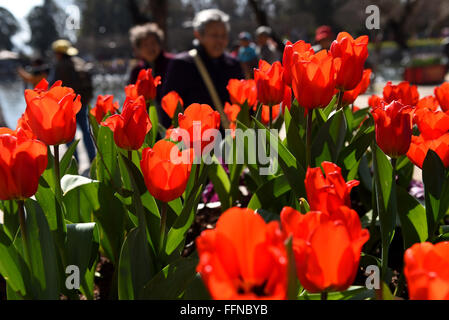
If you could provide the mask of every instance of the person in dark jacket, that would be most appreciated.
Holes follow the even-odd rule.
[[[162,45],[163,47],[164,32],[154,23],[148,23],[143,25],[139,25],[132,28],[129,33],[131,42],[134,50],[135,55],[139,60],[137,64],[131,70],[128,84],[135,84],[137,80],[139,72],[142,70],[151,68],[154,77],[161,76],[162,82],[165,82],[167,68],[170,61],[173,57],[173,55],[164,51]],[[158,113],[159,121],[166,129],[171,125],[171,120],[161,107],[162,91],[162,85],[157,86],[156,105]]]
[[[224,53],[229,42],[229,17],[221,11],[216,9],[208,9],[198,13],[193,20],[194,34],[199,43],[196,47],[198,55],[203,62],[208,72],[222,104],[229,100],[229,95],[226,86],[231,78],[243,79],[244,77],[241,67],[240,62],[227,53]],[[184,101],[184,107],[188,107],[192,103],[208,104],[215,109],[213,101],[205,83],[195,63],[194,59],[189,52],[184,52],[175,57],[171,62],[168,67],[166,80],[163,83],[163,95],[173,90],[177,92]]]

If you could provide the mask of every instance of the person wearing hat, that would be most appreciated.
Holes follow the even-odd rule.
[[[333,40],[334,40],[335,36],[330,26],[324,25],[317,28],[315,34],[315,42],[317,43],[313,48],[315,52],[317,52],[323,49],[329,50]]]
[[[89,73],[90,65],[77,56],[79,51],[74,47],[72,45],[70,41],[64,39],[60,39],[53,42],[52,47],[55,59],[54,66],[51,68],[49,76],[47,80],[50,86],[54,84],[55,81],[61,80],[63,86],[72,88],[75,92],[81,96],[82,107],[76,116],[77,124],[82,131],[84,144],[91,162],[92,162],[95,157],[96,152],[95,147],[90,135],[87,107],[93,97],[93,89],[90,77],[85,75]],[[75,150],[75,158],[78,159],[77,153]]]
[[[254,43],[252,43],[252,39],[249,32],[241,32],[239,35],[239,45],[240,43],[238,54],[238,60],[240,61],[243,70],[245,74],[245,78],[250,80],[253,76],[253,69],[258,65],[258,59]]]
[[[261,26],[256,29],[257,54],[259,58],[266,61],[271,64],[276,61],[280,61],[281,57],[278,51],[276,42],[272,38],[272,31],[270,27],[266,26]]]

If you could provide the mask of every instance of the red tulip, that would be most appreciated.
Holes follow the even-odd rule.
[[[410,145],[412,134],[412,126],[410,113],[413,109],[409,106],[405,106],[400,102],[394,101],[386,107],[384,106],[376,108],[371,112],[375,121],[376,140],[377,144],[382,150],[383,152],[391,157],[397,157],[406,154]]]
[[[160,140],[151,148],[145,148],[142,153],[142,159],[140,163],[146,186],[153,197],[164,202],[169,202],[180,197],[185,190],[190,175],[191,159],[192,150],[188,149],[181,152],[176,145],[172,142],[164,140]]]
[[[308,291],[313,293],[327,291],[344,291],[353,283],[357,272],[362,247],[369,238],[368,230],[362,229],[358,214],[353,210],[345,206],[341,206],[331,213],[324,213],[317,211],[311,211],[304,215],[289,207],[284,207],[281,213],[281,221],[283,229],[287,235],[293,235],[293,250],[295,258],[298,278],[302,286]]]
[[[321,164],[324,170],[325,175],[324,177],[321,168],[308,168],[306,174],[305,183],[307,198],[312,211],[330,212],[334,211],[343,205],[349,207],[351,206],[350,192],[353,187],[359,185],[359,181],[353,180],[346,182],[345,181],[341,174],[341,168],[331,162],[325,161]]]
[[[61,86],[62,82],[58,80],[47,92],[48,84],[43,79],[34,90],[25,90],[25,98],[27,102],[27,106],[25,114],[29,126],[39,140],[48,145],[57,145],[67,143],[73,140],[76,132],[76,114],[81,110],[81,97],[76,95],[71,88]]]
[[[383,102],[382,98],[376,95],[371,95],[368,100],[368,105],[373,109],[377,108],[382,106],[382,102]]]
[[[340,32],[337,37],[333,42],[330,49],[333,57],[342,60],[338,65],[336,87],[340,90],[352,90],[361,82],[365,62],[368,56],[368,50],[367,48],[369,39],[367,35],[353,39],[351,35],[346,32]]]
[[[33,196],[37,191],[39,179],[47,166],[47,146],[40,141],[28,139],[21,135],[15,136],[13,131],[9,129],[0,128],[0,200],[22,200]]]
[[[292,86],[292,80],[291,69],[294,64],[300,59],[309,59],[313,56],[314,52],[312,48],[311,44],[307,43],[302,40],[300,40],[293,44],[288,40],[285,46],[283,55],[282,64],[284,68],[283,79],[286,85]]]
[[[370,78],[372,71],[371,69],[366,69],[363,71],[363,75],[361,80],[355,88],[351,90],[347,91],[344,92],[343,99],[343,105],[346,105],[353,104],[359,95],[364,94],[367,89],[369,86],[370,82]]]
[[[282,79],[283,69],[282,65],[277,61],[271,65],[263,60],[259,60],[259,69],[254,69],[254,78],[256,83],[257,89],[257,98],[260,103],[271,106],[279,104],[283,101],[285,93],[285,88],[286,86]]]
[[[116,113],[119,108],[119,105],[117,101],[114,102],[113,99],[114,99],[113,95],[98,95],[97,100],[95,107],[90,110],[91,115],[93,115],[96,119],[98,124],[100,124],[108,113],[108,112],[112,115]]]
[[[428,151],[430,149],[437,153],[446,168],[449,168],[449,133],[446,133],[435,139],[425,139],[422,135],[418,136],[412,136],[410,147],[407,153],[407,157],[409,158],[412,163],[421,168],[422,166]]]
[[[23,113],[21,117],[19,119],[16,126],[15,135],[19,135],[24,134],[28,139],[37,140],[37,138],[36,136],[31,129],[28,123],[28,120],[26,116],[26,113]]]
[[[271,107],[266,105],[262,105],[261,121],[263,124],[268,125],[270,120],[270,107],[272,110],[272,120],[273,122],[276,120],[280,113],[280,106],[279,104]]]
[[[161,84],[161,77],[159,76],[153,78],[152,73],[152,69],[144,69],[139,72],[138,78],[135,85],[128,85],[125,89],[126,96],[136,100],[138,96],[142,95],[146,101],[154,100],[156,96],[156,87]]]
[[[239,112],[240,114],[241,108],[238,104],[231,104],[227,102],[226,101],[224,111],[227,116],[229,121],[232,122],[236,122]]]
[[[198,143],[201,147],[201,152],[204,148],[204,147],[210,143],[210,141],[203,141],[202,137],[205,131],[209,129],[218,129],[220,126],[220,114],[212,109],[208,104],[202,104],[194,103],[185,109],[184,114],[180,113],[178,117],[179,128],[186,130],[189,134],[190,140],[190,147],[194,147]],[[198,129],[198,134],[195,133],[194,127]]]
[[[438,101],[437,100],[434,96],[428,96],[421,98],[418,102],[415,109],[429,109],[433,111],[435,111],[438,109],[439,105]]]
[[[415,121],[417,125],[420,132],[424,139],[435,139],[439,137],[445,133],[449,131],[449,115],[441,111],[431,111],[430,109],[422,108],[415,111],[414,121]]]
[[[183,101],[179,95],[176,91],[171,91],[163,97],[161,101],[162,108],[166,113],[169,117],[173,119],[176,110],[178,106],[179,105],[184,106]]]
[[[257,103],[257,91],[256,84],[255,80],[249,79],[251,80],[246,80],[230,79],[228,83],[227,88],[230,98],[232,104],[237,104],[241,106],[246,102],[249,108],[256,107]]]
[[[446,112],[449,111],[449,82],[444,82],[441,86],[437,87],[434,89],[434,93],[440,105],[442,110]]]
[[[419,94],[416,85],[410,85],[410,83],[406,81],[401,82],[397,85],[392,85],[392,81],[388,81],[386,85],[383,90],[383,97],[386,103],[390,103],[395,100],[400,102],[405,105],[415,106],[419,101]]]
[[[138,150],[142,145],[146,135],[151,129],[152,125],[146,109],[145,102],[143,96],[139,96],[137,100],[133,100],[128,97],[125,102],[122,113],[111,116],[101,123],[101,125],[109,127],[114,133],[114,141],[118,147],[128,150]]]
[[[404,272],[407,282],[409,297],[412,300],[449,300],[449,242],[441,242],[434,245],[428,242],[417,243],[405,251],[404,258],[405,265]]]
[[[240,300],[261,299],[286,299],[287,287],[287,259],[282,235],[277,221],[266,224],[260,216],[250,209],[243,209],[234,207],[224,212],[219,219],[214,230],[205,230],[196,241],[200,259],[197,269],[201,276],[213,299],[236,299]]]
[[[309,60],[299,60],[292,66],[292,88],[295,96],[300,106],[309,109],[325,107],[330,103],[334,94],[335,86],[335,74],[334,63],[332,55],[323,50],[310,57],[312,58]]]

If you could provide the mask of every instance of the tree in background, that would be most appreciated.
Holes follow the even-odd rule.
[[[0,6],[0,50],[4,49],[7,50],[12,50],[13,46],[11,39],[19,30],[19,25],[17,21],[11,13],[6,9]]]
[[[53,14],[55,14],[55,9],[57,7],[52,0],[45,0],[43,5],[34,7],[30,12],[26,19],[29,25],[31,32],[31,36],[30,40],[28,44],[40,53],[40,55],[45,56],[52,43],[59,38],[59,33],[57,30],[56,25]]]

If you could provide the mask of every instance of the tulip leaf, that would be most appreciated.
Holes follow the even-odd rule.
[[[196,273],[195,277],[194,278],[189,284],[185,291],[184,296],[183,294],[183,299],[190,300],[208,300],[212,299],[201,277],[200,273]]]
[[[314,162],[315,166],[320,166],[323,161],[331,161],[335,163],[343,146],[347,128],[343,110],[339,110],[327,120],[327,122],[319,128],[318,132],[315,137],[312,144],[312,162]]]
[[[425,198],[427,222],[429,233],[429,240],[432,240],[436,235],[438,223],[447,212],[449,205],[449,182],[444,165],[438,155],[433,150],[429,150],[423,163],[422,170],[423,181],[425,190]]]
[[[179,299],[189,284],[194,280],[196,273],[196,267],[198,263],[198,258],[190,258],[180,258],[165,267],[145,285],[142,296],[146,299]]]
[[[208,175],[210,179],[213,184],[214,190],[218,195],[220,200],[223,211],[227,209],[232,205],[231,201],[232,199],[230,193],[231,186],[228,175],[224,169],[215,156],[213,156],[213,162],[207,167]]]
[[[0,273],[10,287],[12,291],[21,296],[26,296],[26,290],[24,281],[23,277],[25,273],[25,262],[15,249],[11,241],[8,237],[3,230],[2,226],[0,226]]]
[[[140,226],[133,229],[128,233],[121,250],[118,268],[118,298],[121,300],[127,300],[140,299],[144,298],[141,294],[144,287],[152,277],[152,264],[149,245],[147,239],[145,226]]]
[[[290,113],[287,107],[285,110],[285,123],[287,143],[288,148],[302,167],[306,167],[306,147],[302,138],[300,134],[300,124],[296,120]]]
[[[337,163],[343,168],[345,168],[348,172],[353,171],[357,174],[357,169],[361,159],[364,154],[375,138],[374,132],[370,132],[370,133],[359,136],[359,138],[353,141],[340,152]],[[351,178],[352,180],[355,176],[355,173]],[[350,178],[347,179],[350,180]]]
[[[372,299],[375,297],[375,293],[373,289],[368,289],[363,286],[350,286],[347,290],[340,292],[328,292],[328,300],[351,300]],[[297,298],[300,300],[321,300],[321,293],[314,293],[312,294],[305,291]]]
[[[297,197],[306,196],[304,182],[305,176],[305,172],[303,168],[298,164],[295,158],[285,146],[279,138],[275,136],[263,126],[264,125],[255,119],[254,120],[256,124],[259,129],[265,130],[267,137],[273,141],[277,142],[278,153],[278,157],[279,163],[285,176],[289,182],[290,185],[295,192]]]
[[[108,182],[113,181],[115,174],[117,166],[117,149],[113,137],[113,132],[107,127],[101,126],[98,131],[97,142],[97,147],[98,147],[96,159],[97,176],[98,180],[104,182]]]
[[[71,224],[67,225],[67,264],[77,266],[79,271],[80,281],[83,291],[87,294],[89,299],[93,299],[93,277],[90,277],[89,282],[86,281],[89,276],[89,271],[95,264],[99,246],[99,240],[98,229],[95,223],[78,223],[76,224]]]
[[[73,156],[75,152],[80,140],[75,140],[69,147],[65,153],[60,161],[60,169],[61,177],[62,177],[66,174],[70,164]]]
[[[396,184],[393,180],[393,169],[391,163],[381,149],[373,144],[373,164],[375,187],[375,203],[378,214],[379,215],[383,258],[387,259],[389,246],[393,238],[396,224],[396,214],[397,210],[396,197]],[[386,269],[387,265],[383,265],[383,274],[385,275],[387,271]]]
[[[247,207],[254,210],[263,208],[267,209],[275,207],[278,209],[283,206],[279,201],[278,198],[286,193],[291,190],[291,188],[285,175],[281,175],[271,180],[270,180],[258,188],[258,189],[253,195]]]
[[[287,266],[287,277],[288,281],[287,286],[287,298],[290,300],[297,300],[298,293],[300,292],[300,285],[298,279],[295,258],[293,248],[293,238],[289,237],[286,242],[286,250],[288,263]]]
[[[31,291],[32,289],[33,298],[38,299],[59,299],[59,285],[60,275],[57,260],[57,255],[55,251],[56,247],[45,216],[41,208],[37,202],[28,198],[25,202],[26,214],[25,222],[26,234],[26,242],[29,249],[30,260],[28,263],[33,278]],[[21,249],[23,256],[25,256],[24,249],[21,244],[23,240],[16,239],[15,246]]]
[[[398,214],[401,224],[402,235],[404,240],[404,248],[407,249],[415,243],[427,241],[428,237],[428,232],[426,214],[425,208],[413,197],[404,189],[398,186],[397,191],[397,196]]]
[[[157,110],[155,105],[151,104],[149,107],[149,116],[151,121],[152,127],[149,133],[150,138],[149,140],[149,144],[151,148],[155,143],[158,135],[159,126],[159,122]]]

